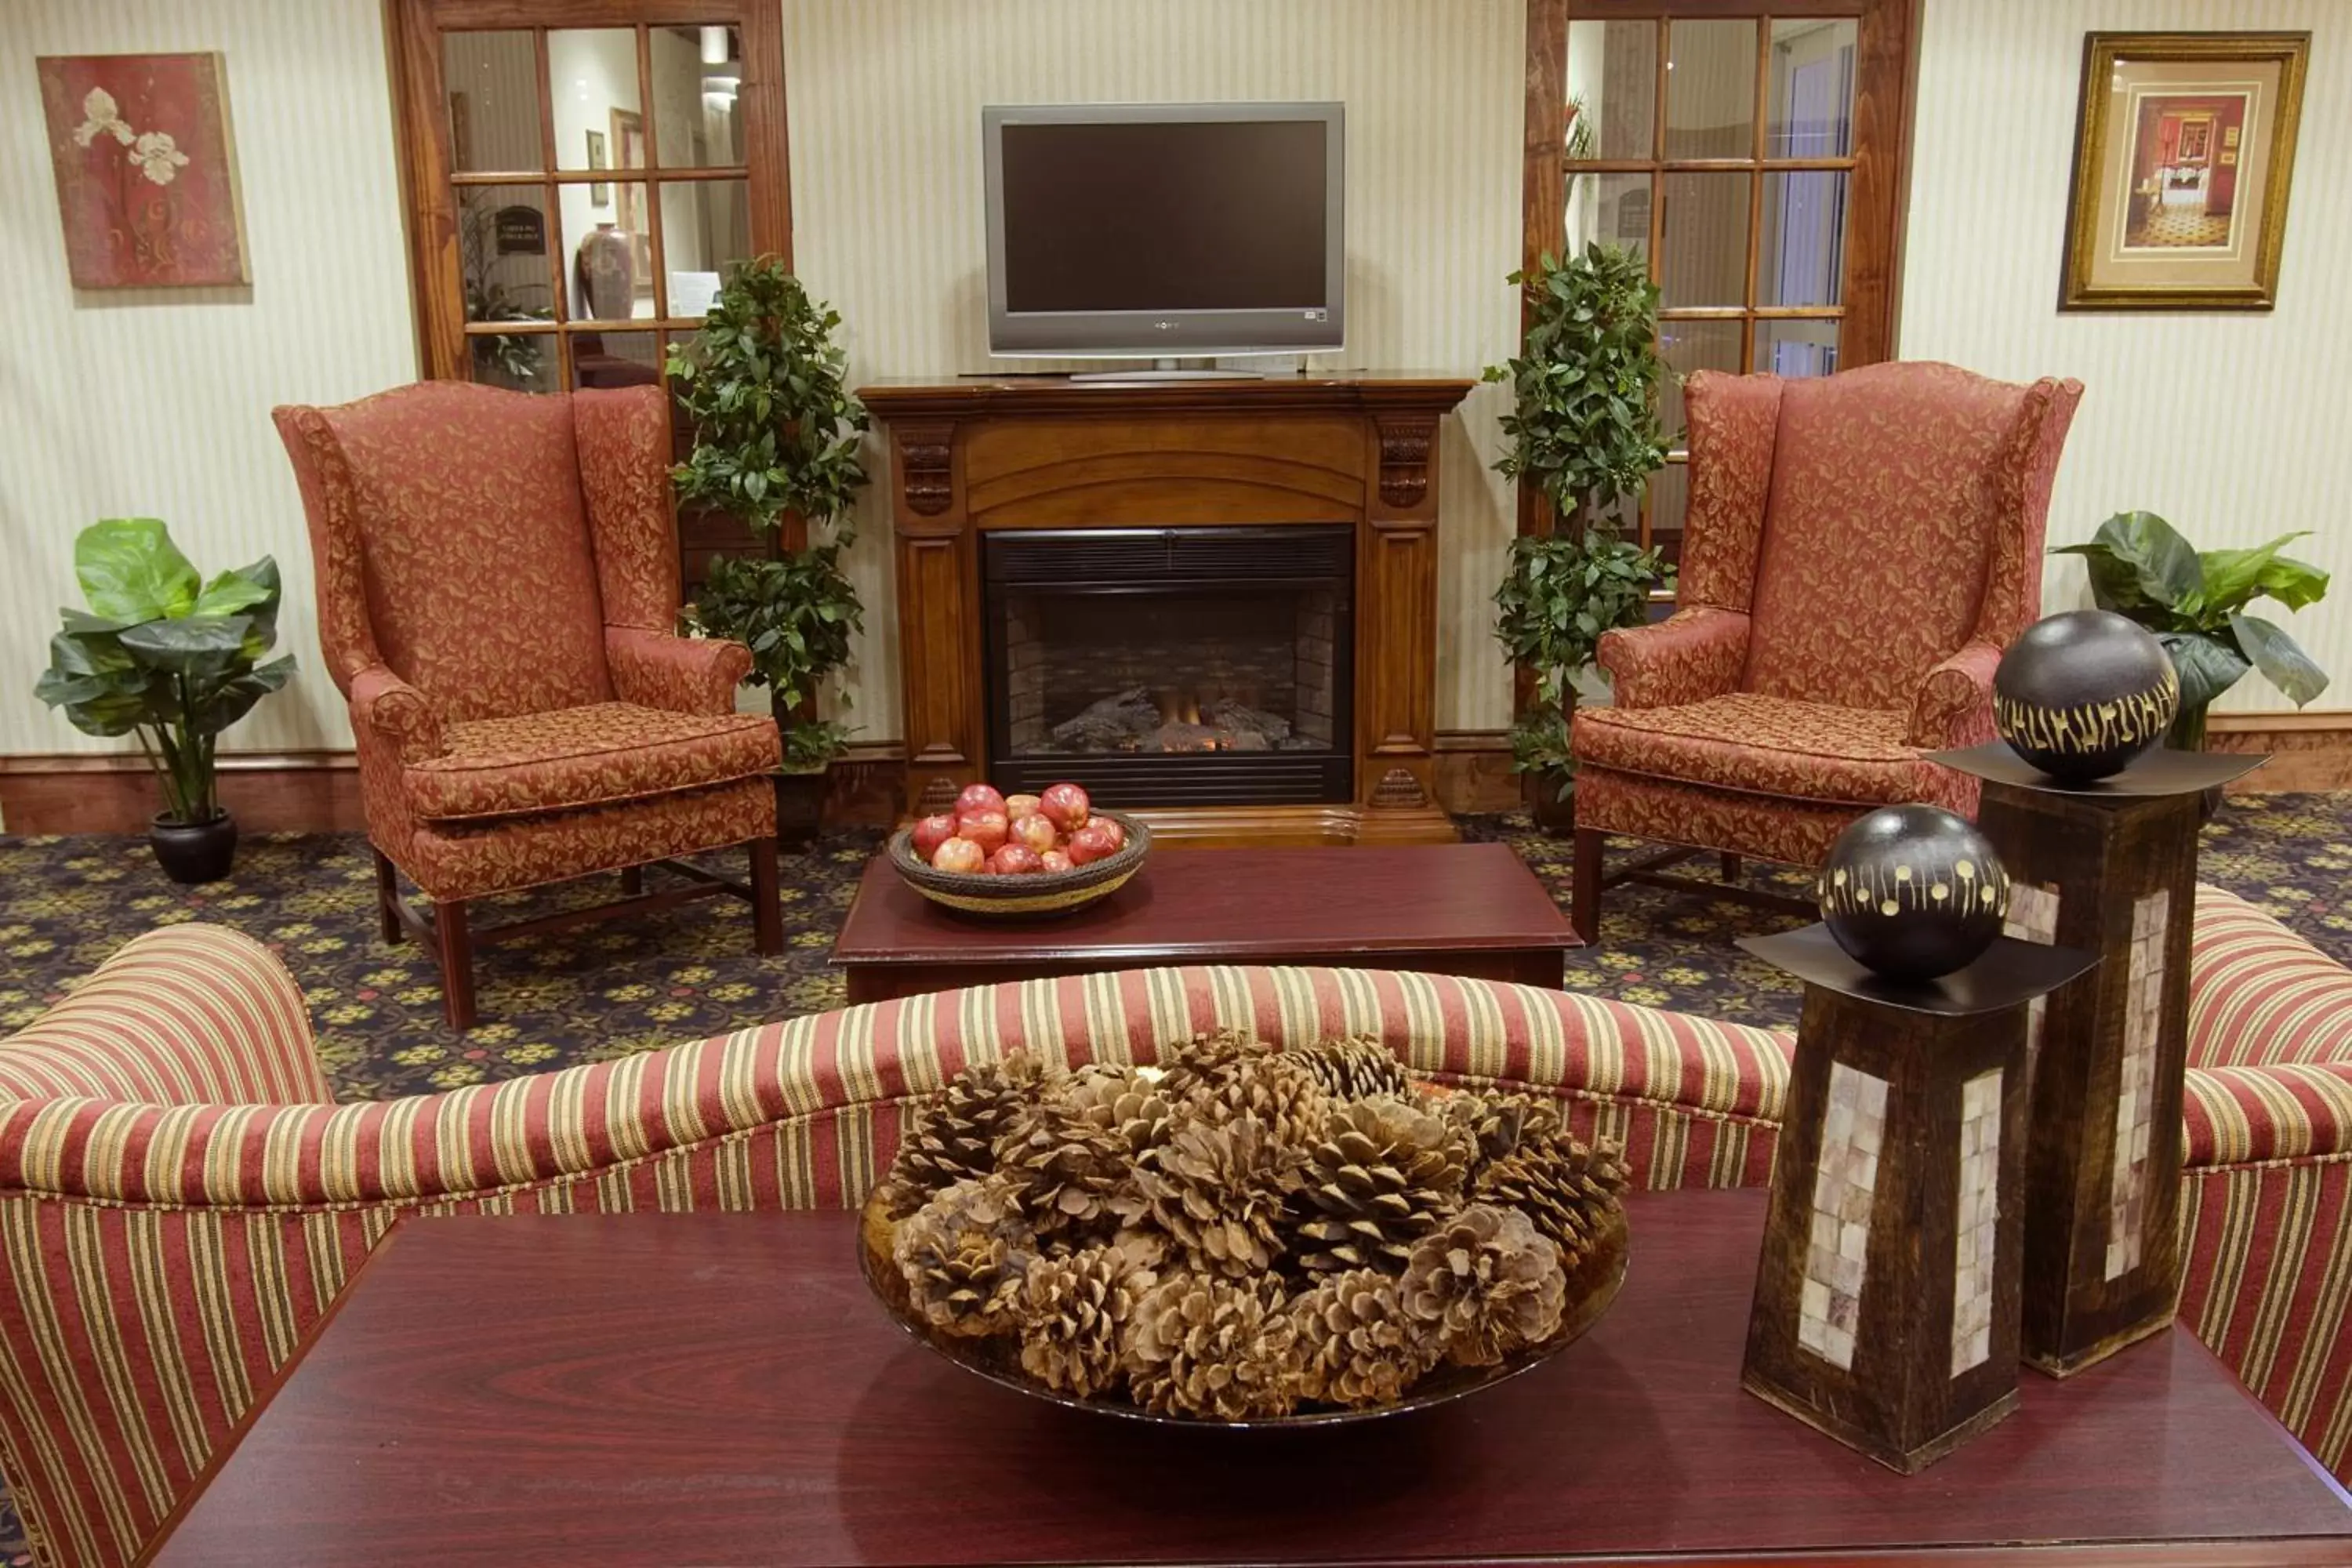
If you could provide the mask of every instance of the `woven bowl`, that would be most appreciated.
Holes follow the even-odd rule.
[[[1122,887],[1141,867],[1150,847],[1150,830],[1136,818],[1117,812],[1097,809],[1092,815],[1115,819],[1126,832],[1126,841],[1115,854],[1067,871],[1012,876],[942,871],[925,863],[914,853],[909,828],[894,833],[885,853],[898,874],[927,899],[950,909],[987,917],[1033,917],[1058,914],[1093,903]]]
[[[1222,1430],[1259,1430],[1351,1426],[1451,1403],[1538,1368],[1584,1334],[1608,1310],[1622,1284],[1629,1258],[1629,1236],[1622,1205],[1615,1207],[1606,1232],[1568,1277],[1562,1324],[1549,1341],[1525,1348],[1493,1367],[1441,1366],[1414,1382],[1402,1400],[1386,1405],[1350,1408],[1318,1406],[1281,1415],[1231,1422],[1159,1414],[1116,1394],[1082,1398],[1048,1388],[1026,1373],[1019,1364],[1017,1341],[1006,1338],[959,1338],[935,1332],[913,1307],[906,1282],[891,1258],[894,1224],[887,1212],[887,1191],[877,1185],[862,1210],[858,1246],[860,1269],[872,1294],[898,1326],[942,1358],[1000,1386],[1064,1407],[1143,1424]]]

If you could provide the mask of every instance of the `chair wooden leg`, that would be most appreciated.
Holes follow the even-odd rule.
[[[435,904],[435,924],[445,999],[445,1015],[450,1028],[462,1032],[472,1028],[477,1017],[472,965],[472,947],[467,928],[466,901],[451,900]]]
[[[399,944],[405,940],[406,932],[396,908],[398,894],[397,872],[393,863],[381,851],[373,849],[381,934],[388,944]]]
[[[635,897],[642,894],[644,889],[643,868],[639,865],[623,868],[620,874],[622,890],[625,896]]]
[[[1720,877],[1723,882],[1736,884],[1741,879],[1742,860],[1739,855],[1726,852],[1719,854]]]
[[[1600,830],[1579,826],[1575,832],[1573,847],[1570,923],[1580,940],[1589,944],[1597,941],[1604,837]]]
[[[781,915],[777,839],[772,836],[750,840],[746,846],[750,862],[756,951],[764,955],[781,954],[785,949]]]

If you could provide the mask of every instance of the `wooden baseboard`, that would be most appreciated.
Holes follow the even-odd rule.
[[[142,833],[158,806],[155,785],[143,758],[125,753],[50,753],[0,757],[0,831],[25,834]],[[248,832],[356,831],[363,826],[355,756],[348,751],[224,752],[219,759],[221,800]],[[2276,793],[2352,789],[2352,710],[2213,715],[2208,742],[2215,751],[2273,752],[2271,761],[2231,787],[2237,793]],[[1484,814],[1518,809],[1523,803],[1521,779],[1511,771],[1507,731],[1439,731],[1433,780],[1437,803],[1448,815]],[[905,751],[899,741],[854,742],[831,772],[824,816],[826,826],[889,826],[905,816]]]

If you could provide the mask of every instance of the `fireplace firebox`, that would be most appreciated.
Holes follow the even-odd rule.
[[[1349,801],[1353,793],[1353,592],[1355,530],[1346,525],[1014,530],[986,534],[982,542],[984,673],[991,778],[1010,794],[1072,778],[1103,804],[1118,806],[1319,805]]]

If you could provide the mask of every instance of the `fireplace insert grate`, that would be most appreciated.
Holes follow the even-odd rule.
[[[1354,531],[1349,525],[1042,530],[982,535],[989,777],[1009,792],[1031,792],[1058,779],[1074,779],[1108,805],[1127,806],[1334,804],[1353,798],[1352,707]]]

